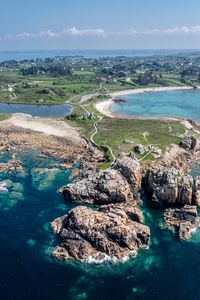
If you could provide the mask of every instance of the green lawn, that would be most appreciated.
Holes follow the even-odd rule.
[[[169,145],[173,143],[179,144],[181,138],[176,136],[177,133],[182,135],[185,131],[185,127],[177,121],[145,120],[109,118],[104,116],[98,126],[98,132],[94,138],[95,142],[99,145],[107,145],[111,147],[115,155],[119,154],[121,152],[126,152],[133,151],[134,145],[140,143],[147,147],[147,144],[143,135],[144,132],[148,132],[147,139],[149,143],[159,147],[162,151],[164,153]],[[93,120],[82,120],[77,119],[68,121],[71,126],[78,128],[81,134],[85,136],[89,139],[91,135],[94,131],[93,125],[95,121]],[[98,112],[96,110],[91,102],[86,105],[86,106],[90,112],[94,113],[98,116],[102,115]],[[75,108],[75,112],[80,116],[83,112],[81,108]],[[155,158],[151,155],[147,156],[147,160],[151,160]],[[132,142],[131,144],[124,143],[124,140],[128,140]],[[171,127],[173,131],[171,133],[168,128]]]

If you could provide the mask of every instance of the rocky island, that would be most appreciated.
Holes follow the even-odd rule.
[[[72,183],[58,190],[66,199],[83,203],[90,203],[98,206],[97,211],[85,206],[78,206],[70,211],[67,215],[57,219],[52,223],[53,230],[61,238],[61,243],[54,250],[53,255],[60,259],[72,259],[88,261],[102,262],[108,260],[114,261],[123,260],[132,255],[138,250],[150,245],[150,228],[143,224],[144,219],[141,210],[139,206],[144,199],[141,198],[140,191],[144,190],[149,200],[148,205],[154,208],[163,209],[163,219],[166,227],[175,231],[181,240],[185,240],[191,237],[192,233],[200,224],[197,209],[200,203],[200,177],[193,177],[185,172],[190,169],[193,162],[200,152],[199,144],[199,140],[192,136],[186,136],[181,141],[173,156],[169,154],[173,147],[166,153],[166,157],[148,166],[140,163],[134,154],[120,154],[113,165],[108,169],[84,174]]]

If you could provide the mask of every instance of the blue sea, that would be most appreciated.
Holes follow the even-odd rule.
[[[16,60],[18,61],[26,59],[34,59],[41,58],[39,59],[49,58],[69,56],[82,56],[86,58],[112,57],[122,56],[133,57],[143,57],[165,55],[175,55],[193,53],[200,52],[200,50],[184,50],[177,49],[173,50],[38,50],[30,51],[26,50],[10,51],[0,51],[0,62],[10,60]]]
[[[36,151],[31,150],[26,153],[18,153],[16,157],[22,161],[25,170],[22,174],[0,173],[0,183],[8,189],[0,192],[0,299],[5,300],[153,300],[186,300],[191,299],[200,300],[200,228],[195,232],[190,240],[185,242],[180,242],[172,232],[164,228],[162,211],[148,209],[144,203],[142,208],[145,215],[145,223],[151,227],[151,244],[149,249],[141,250],[136,257],[124,263],[95,265],[71,261],[61,262],[52,258],[51,253],[58,241],[52,231],[50,224],[56,218],[65,214],[77,204],[64,199],[56,192],[61,186],[70,182],[70,175],[73,168],[66,170],[58,166],[58,160],[51,158],[41,158]],[[172,91],[170,92],[146,93],[142,94],[125,96],[127,103],[113,105],[111,109],[116,113],[129,115],[148,116],[172,115],[200,120],[200,91]],[[10,112],[26,112],[36,115],[44,116],[50,115],[61,115],[61,110],[57,107],[49,112],[47,107],[43,109],[35,106],[17,106],[13,105],[9,107]],[[16,52],[0,54],[0,60],[49,57],[50,52],[43,52]],[[8,160],[11,154],[7,153],[0,153],[0,163]],[[200,175],[200,165],[196,164],[192,172],[193,176]],[[55,51],[51,51],[52,57],[59,54]],[[61,109],[66,111],[71,108],[66,106]],[[0,108],[9,109],[5,105]]]
[[[179,117],[189,119],[193,119],[200,122],[200,89],[192,89],[188,90],[173,90],[169,91],[149,92],[140,93],[136,94],[130,94],[119,98],[123,99],[127,102],[113,103],[110,108],[112,113],[132,117],[161,117],[165,116],[170,117]]]
[[[0,252],[0,300],[78,300],[82,299],[95,300],[133,300],[137,299],[142,300],[150,299],[155,300],[177,300],[200,299],[200,230],[193,234],[192,239],[186,242],[181,242],[168,230],[163,227],[162,218],[162,212],[147,209],[144,204],[145,222],[151,229],[151,244],[149,250],[141,250],[136,257],[124,263],[115,264],[93,265],[71,261],[61,262],[52,258],[51,252],[57,241],[51,229],[50,222],[56,218],[65,214],[76,205],[58,195],[57,189],[70,181],[69,177],[72,169],[66,170],[57,167],[58,160],[38,157],[36,152],[31,152],[18,154],[17,158],[23,161],[24,173],[16,175],[0,173],[0,180],[7,188],[7,192],[0,191],[0,239],[1,243]],[[9,157],[9,153],[3,153],[0,161],[6,161]],[[200,167],[195,167],[195,175],[199,174]],[[56,171],[52,171],[56,165]]]

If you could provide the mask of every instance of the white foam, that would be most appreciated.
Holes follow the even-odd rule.
[[[129,255],[125,256],[121,259],[116,258],[118,257],[112,256],[112,257],[104,253],[100,252],[98,252],[88,257],[87,259],[81,261],[91,264],[102,264],[106,262],[114,263],[125,262],[129,260],[131,258],[135,258],[137,255],[137,251],[131,251],[130,250]],[[98,258],[99,256],[103,258],[100,259]]]

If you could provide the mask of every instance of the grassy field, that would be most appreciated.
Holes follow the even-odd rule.
[[[98,131],[93,140],[100,146],[110,146],[115,156],[121,152],[128,152],[133,151],[135,145],[139,143],[147,147],[147,143],[144,137],[144,132],[147,132],[147,139],[149,143],[158,147],[164,152],[171,143],[180,143],[180,138],[176,135],[184,133],[184,127],[178,122],[169,122],[157,120],[146,120],[120,119],[108,118],[97,112],[93,104],[97,100],[93,99],[85,104],[86,108],[92,113],[96,115],[96,119],[91,120],[86,118],[85,120],[80,118],[85,112],[81,107],[75,106],[74,109],[75,117],[65,121],[78,129],[82,135],[89,139],[94,131],[94,124],[100,115],[103,119],[98,124]],[[0,102],[16,103],[43,104],[56,104],[63,103],[69,100],[77,103],[82,95],[96,92],[99,89],[100,85],[94,82],[95,73],[88,71],[74,71],[72,78],[62,77],[53,77],[45,75],[35,76],[23,76],[16,70],[14,71],[8,71],[0,75],[0,85],[5,86],[9,83],[13,88],[13,92],[5,91],[0,91]],[[138,88],[136,84],[137,78],[133,76],[130,84],[123,79],[116,82],[108,82],[104,83],[101,93],[104,98],[103,91],[112,92],[122,90]],[[166,85],[176,86],[183,85],[180,80],[180,75],[163,73],[162,77]],[[111,159],[109,149],[108,152],[108,163],[105,164],[104,167],[108,166]],[[151,154],[145,159],[150,160],[155,159]],[[160,86],[156,84],[154,85],[142,86],[143,88],[151,86]],[[0,116],[1,121],[8,116]],[[77,76],[75,81],[73,76]],[[172,127],[172,131],[168,130]],[[129,142],[125,142],[127,139]]]
[[[171,122],[169,123],[161,121],[145,120],[116,119],[112,118],[104,118],[102,122],[100,122],[98,127],[99,131],[95,138],[95,141],[100,144],[106,144],[110,146],[113,150],[116,155],[121,152],[128,152],[133,151],[134,145],[139,144],[139,143],[145,146],[147,146],[146,142],[143,135],[144,132],[148,132],[147,139],[149,143],[159,147],[164,153],[166,149],[171,143],[179,143],[181,139],[174,135],[176,132],[180,133],[184,133],[183,127],[177,122]],[[169,133],[169,126],[173,128],[174,134]],[[131,141],[131,144],[124,143],[125,139]],[[148,159],[152,159],[152,157],[148,157]]]
[[[108,81],[101,84],[97,81],[95,72],[84,70],[85,71],[78,70],[74,70],[72,76],[68,77],[65,76],[55,77],[48,75],[41,75],[37,76],[29,75],[23,75],[17,70],[7,70],[0,73],[0,102],[13,103],[38,104],[56,104],[63,103],[74,98],[76,102],[83,95],[97,92],[101,88],[100,93],[105,93],[137,88],[154,87],[161,86],[160,84],[152,84],[140,86],[137,84],[138,74],[132,75],[130,82],[126,82],[126,78],[123,78],[116,81]],[[179,74],[163,73],[162,74],[163,81],[162,86],[179,86],[185,85],[185,83],[181,82],[181,78]],[[4,90],[8,84],[12,86],[14,94]]]
[[[160,148],[164,154],[169,145],[174,143],[179,145],[181,138],[177,135],[184,134],[185,130],[184,126],[180,122],[176,121],[148,120],[149,119],[143,120],[130,119],[112,118],[106,117],[97,112],[93,105],[91,100],[86,106],[90,112],[94,113],[97,118],[102,115],[102,120],[97,124],[98,132],[94,137],[94,141],[99,145],[107,145],[111,147],[115,156],[121,152],[126,152],[134,151],[134,146],[137,144],[142,144],[143,146],[147,146],[147,143],[144,137],[144,132],[148,132],[146,137],[149,143]],[[77,117],[76,119],[66,121],[72,126],[78,128],[79,132],[87,138],[89,139],[94,131],[94,127],[93,127],[95,120],[81,120]],[[78,116],[83,113],[82,109],[76,107],[74,111]],[[155,157],[150,154],[145,160],[150,160],[155,159]],[[131,143],[125,143],[126,139]],[[137,158],[142,158],[139,154]]]
[[[8,119],[10,116],[7,114],[0,114],[0,121],[2,121]]]

